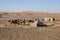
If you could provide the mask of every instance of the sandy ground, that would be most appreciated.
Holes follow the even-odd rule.
[[[60,40],[60,27],[41,27],[39,28],[0,28],[0,40]]]
[[[18,25],[20,26],[14,25],[12,25],[8,24],[7,20],[9,19],[3,18],[4,19],[0,18],[0,40],[60,40],[60,16],[59,15],[55,15],[51,14],[53,15],[47,15],[47,16],[56,18],[56,21],[54,21],[55,25],[54,26],[42,27],[32,27],[26,26],[22,26]],[[6,26],[7,25],[9,26]],[[23,27],[24,27],[24,28],[23,29]]]
[[[60,21],[55,21],[55,25],[53,26],[43,27],[39,27],[27,26],[14,25],[13,24],[11,25],[10,26],[7,21],[7,19],[3,21],[3,20],[0,19],[0,40],[60,40]],[[7,26],[5,25],[8,24],[9,25]]]

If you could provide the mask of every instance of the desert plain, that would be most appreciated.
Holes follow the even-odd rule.
[[[0,40],[60,40],[60,13],[55,13],[41,12],[29,12],[31,11],[27,12],[28,11],[24,12],[0,12],[1,16],[3,15],[8,16],[6,15],[11,16],[9,15],[14,16],[28,16],[29,18],[30,14],[32,16],[44,16],[51,17],[55,18],[54,25],[55,26],[42,27],[37,27],[31,26],[27,26],[21,25],[23,26],[19,25],[17,25],[11,24],[11,26],[8,22],[8,21],[10,18],[1,17],[0,20]]]

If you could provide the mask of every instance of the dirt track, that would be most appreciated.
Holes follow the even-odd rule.
[[[60,40],[60,27],[41,27],[39,28],[0,28],[0,40]]]

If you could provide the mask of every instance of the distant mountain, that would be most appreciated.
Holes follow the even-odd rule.
[[[53,14],[51,15],[54,15],[58,13],[54,13],[42,12],[38,12],[28,11],[24,11],[22,12],[0,12],[0,14],[7,15],[18,15],[27,16],[31,15],[38,16],[39,15],[40,16],[49,15]]]

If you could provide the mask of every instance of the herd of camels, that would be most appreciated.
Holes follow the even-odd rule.
[[[41,20],[37,19],[14,19],[16,20],[11,20],[7,21],[11,23],[9,24],[14,24],[17,25],[15,24],[20,25],[29,25],[29,24],[34,22],[37,21],[39,22]],[[54,18],[48,20],[53,21],[56,19]],[[47,19],[45,19],[43,20],[42,18],[43,21]],[[43,26],[43,25],[42,24],[42,26]],[[46,25],[45,24],[45,26],[46,26]]]
[[[31,23],[35,21],[36,20],[38,19],[33,20],[31,19],[25,20],[27,19],[17,19],[13,20],[9,20],[10,24],[14,24],[21,25],[26,25],[26,22],[28,26],[30,22]]]

